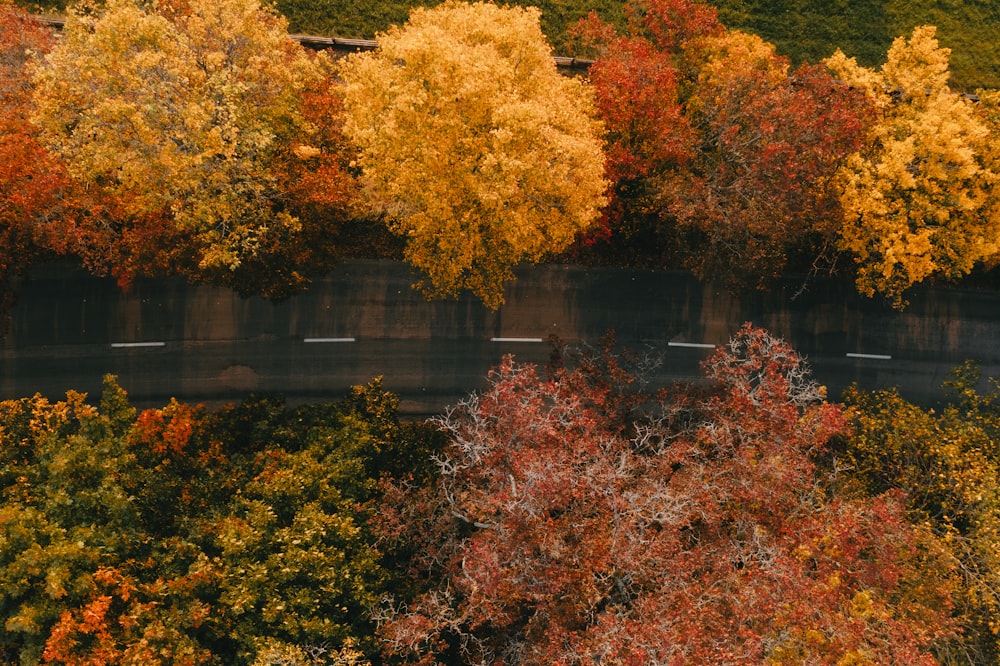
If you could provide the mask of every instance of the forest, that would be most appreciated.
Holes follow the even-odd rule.
[[[0,660],[5,663],[126,664],[1000,664],[1000,384],[985,385],[972,363],[956,369],[934,410],[908,403],[893,389],[829,397],[793,348],[748,324],[704,363],[701,383],[649,390],[642,372],[649,362],[607,341],[574,349],[556,345],[546,368],[506,359],[489,373],[488,386],[426,422],[407,422],[377,378],[334,403],[289,407],[278,396],[255,396],[218,410],[179,401],[139,412],[110,375],[102,395],[31,396],[0,402]],[[379,48],[342,57],[305,49],[287,35],[305,24],[255,0],[114,0],[60,8],[68,20],[59,35],[7,0],[0,0],[0,280],[9,301],[20,276],[54,258],[70,259],[127,287],[138,277],[176,275],[278,300],[302,289],[345,256],[385,256],[410,263],[429,299],[467,291],[497,309],[516,265],[550,261],[687,269],[739,289],[765,289],[778,275],[842,274],[862,293],[902,309],[914,284],[987,276],[1000,255],[1000,101],[987,62],[953,80],[951,50],[931,23],[821,52],[768,41],[765,16],[819,20],[804,2],[710,5],[687,0],[643,0],[567,19],[558,32],[594,61],[585,74],[560,71],[553,59],[551,11],[450,0],[374,26]],[[900,25],[890,4],[870,29]]]

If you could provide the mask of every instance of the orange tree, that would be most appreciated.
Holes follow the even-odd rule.
[[[38,141],[38,130],[30,123],[32,86],[29,68],[32,60],[46,53],[52,46],[51,32],[5,0],[0,5],[0,312],[4,311],[9,298],[8,280],[22,272],[39,253],[39,235],[37,227],[58,214],[66,186],[65,173],[61,164],[50,156]]]
[[[345,132],[358,149],[358,161],[372,208],[386,216],[391,230],[406,240],[405,258],[427,278],[424,287],[430,295],[452,295],[467,288],[494,309],[503,302],[503,285],[519,262],[536,260],[561,250],[596,221],[605,188],[600,132],[589,91],[582,81],[559,75],[538,24],[538,10],[447,2],[434,9],[414,9],[406,25],[378,35],[378,50],[348,57],[341,68],[346,115]]]

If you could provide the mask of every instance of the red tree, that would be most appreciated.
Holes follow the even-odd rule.
[[[827,403],[795,352],[766,333],[747,327],[705,365],[713,389],[700,396],[686,393],[644,405],[629,385],[633,378],[607,356],[543,380],[534,368],[507,360],[492,373],[490,389],[461,403],[438,422],[452,440],[440,458],[441,480],[432,490],[403,492],[384,516],[387,535],[417,543],[411,569],[427,587],[412,603],[387,610],[381,631],[390,648],[421,664],[449,658],[476,664],[727,664],[776,662],[844,663],[853,657],[888,663],[933,663],[928,647],[948,629],[946,592],[910,598],[916,544],[896,496],[857,501],[834,495],[815,462],[829,438],[845,428],[839,407]]]
[[[593,17],[577,31],[604,51],[592,67],[592,82],[609,132],[608,171],[617,188],[609,224],[627,234],[637,218],[650,220],[663,245],[680,247],[682,261],[700,275],[720,275],[759,286],[782,270],[790,254],[803,250],[821,252],[834,237],[841,209],[826,185],[843,158],[860,147],[866,115],[864,96],[833,80],[824,69],[805,66],[791,73],[788,61],[757,37],[722,27],[714,9],[690,0],[651,0],[635,10],[629,35],[617,36]]]

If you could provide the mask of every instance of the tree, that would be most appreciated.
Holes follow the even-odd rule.
[[[275,236],[269,245],[261,245],[253,255],[245,258],[238,272],[221,280],[245,295],[261,292],[268,297],[281,298],[300,290],[307,285],[311,276],[326,274],[350,249],[346,233],[362,221],[354,219],[357,212],[357,184],[350,165],[353,152],[342,133],[343,117],[342,99],[336,93],[337,84],[325,60],[321,59],[324,64],[322,78],[313,80],[299,92],[299,110],[308,131],[293,145],[293,151],[285,151],[275,159],[272,167],[276,185],[287,213],[297,220],[297,232],[289,236]]]
[[[741,282],[765,286],[796,252],[827,253],[842,213],[830,182],[843,158],[861,146],[865,116],[863,99],[819,68],[804,66],[790,73],[787,61],[775,54],[774,47],[755,36],[730,30],[724,36],[708,38],[693,49],[701,59],[695,88],[686,102],[686,113],[699,132],[700,148],[689,171],[681,175],[683,184],[675,194],[667,194],[670,210],[680,227],[695,232],[688,262],[702,276],[737,261],[741,269],[729,270]],[[713,202],[706,209],[701,201]]]
[[[101,218],[64,231],[90,266],[112,271],[125,285],[136,275],[168,271],[270,293],[303,281],[298,264],[277,273],[285,281],[274,284],[274,269],[282,263],[303,260],[302,225],[289,201],[289,175],[305,169],[289,166],[302,159],[320,169],[332,162],[323,152],[332,146],[311,142],[323,134],[303,111],[303,94],[317,90],[328,75],[325,55],[311,56],[287,37],[286,22],[254,0],[163,2],[154,9],[128,0],[114,0],[92,14],[81,9],[70,12],[62,39],[36,74],[36,120],[47,146],[66,160],[73,177],[113,196],[116,205]],[[351,184],[344,171],[327,171],[324,187],[332,192],[326,199],[341,204],[338,194]]]
[[[30,122],[32,88],[29,68],[31,61],[49,50],[52,40],[50,30],[40,25],[25,13],[4,0],[0,5],[0,317],[6,318],[6,311],[13,295],[8,286],[9,280],[25,270],[40,251],[36,224],[57,212],[66,182],[62,166],[47,153],[38,141],[37,131]],[[0,324],[0,332],[6,330],[5,322]]]
[[[863,149],[851,156],[840,172],[837,184],[845,214],[838,245],[856,258],[858,291],[872,297],[877,292],[891,299],[898,308],[905,304],[902,293],[912,285],[932,277],[956,278],[967,274],[975,264],[996,254],[1000,248],[1000,217],[996,216],[992,195],[998,172],[990,158],[992,137],[970,101],[948,88],[948,49],[939,47],[933,26],[916,27],[909,41],[899,37],[889,50],[887,63],[878,71],[862,67],[839,52],[825,62],[837,77],[865,92],[878,111],[879,121],[873,124]]]
[[[975,365],[968,363],[957,369],[948,384],[949,400],[941,410],[926,410],[904,400],[896,390],[865,392],[853,387],[845,396],[853,428],[842,457],[844,465],[854,470],[852,480],[873,495],[892,490],[904,491],[910,522],[930,531],[945,554],[946,571],[955,579],[955,614],[964,630],[943,653],[966,663],[995,663],[1000,656],[1000,624],[996,620],[1000,611],[1000,502],[1000,391],[994,379],[988,393],[975,390],[981,373]]]
[[[829,438],[844,431],[841,409],[827,403],[799,357],[786,344],[748,326],[705,364],[711,386],[703,393],[686,391],[651,402],[636,395],[635,378],[613,358],[597,356],[544,380],[533,367],[507,360],[491,373],[489,389],[464,401],[437,421],[450,438],[439,459],[440,482],[422,491],[406,491],[383,512],[386,536],[418,543],[411,570],[427,587],[414,602],[387,607],[380,633],[398,654],[418,663],[450,661],[473,664],[696,663],[934,663],[929,650],[948,633],[948,590],[919,570],[915,535],[903,518],[900,498],[891,494],[858,500],[836,494],[818,464]],[[924,596],[910,594],[919,584]]]
[[[378,50],[349,57],[342,68],[346,116],[345,133],[358,146],[358,160],[375,207],[387,214],[391,230],[407,238],[406,259],[426,276],[425,289],[431,295],[453,295],[466,287],[494,308],[503,303],[503,282],[512,278],[512,267],[522,261],[537,261],[546,254],[562,250],[593,223],[603,202],[604,181],[599,122],[594,119],[592,101],[583,82],[559,75],[538,24],[538,10],[449,2],[431,10],[415,9],[406,25],[378,36]]]
[[[39,396],[0,403],[0,587],[0,658],[4,663],[135,664],[269,664],[311,653],[316,663],[363,664],[375,651],[367,608],[397,583],[367,526],[381,475],[402,480],[408,459],[430,455],[434,440],[422,427],[398,422],[396,398],[376,382],[355,388],[341,403],[288,408],[278,400],[257,398],[214,412],[175,401],[137,413],[113,378],[109,378],[99,407],[87,403],[84,395],[72,392],[55,404]],[[422,481],[421,464],[411,477]]]
[[[684,115],[679,92],[680,77],[669,54],[659,50],[648,40],[616,38],[610,28],[594,22],[595,16],[587,26],[591,35],[604,33],[603,40],[613,40],[606,56],[598,59],[590,68],[589,75],[599,111],[607,129],[606,140],[607,175],[612,184],[609,204],[602,218],[602,228],[590,234],[591,239],[605,239],[636,246],[639,253],[663,241],[647,231],[658,228],[659,209],[656,199],[658,177],[688,164],[694,157],[696,132]]]
[[[653,227],[661,245],[675,246],[682,262],[701,276],[727,277],[736,285],[764,286],[796,252],[821,253],[833,239],[841,209],[829,185],[840,161],[859,148],[865,116],[864,98],[816,67],[802,67],[791,73],[788,60],[776,54],[773,46],[752,35],[724,29],[712,7],[687,0],[655,0],[633,6],[634,19],[630,33],[620,36],[593,18],[577,30],[582,37],[596,42],[601,52],[591,71],[602,117],[609,127],[609,172],[614,180],[620,214],[609,221],[625,235],[636,213]]]
[[[65,401],[51,403],[40,396],[0,403],[3,432],[0,478],[4,501],[0,522],[0,578],[5,591],[0,602],[0,650],[8,663],[17,663],[204,663],[208,653],[195,637],[205,626],[204,576],[198,573],[203,557],[173,516],[157,528],[144,522],[144,506],[153,499],[139,481],[144,477],[127,438],[136,416],[120,388],[109,379],[100,409],[85,402],[86,395],[69,392]]]

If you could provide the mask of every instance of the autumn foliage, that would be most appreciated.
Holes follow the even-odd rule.
[[[35,117],[47,147],[67,162],[71,176],[114,199],[104,215],[63,231],[76,241],[71,248],[92,266],[113,272],[126,285],[135,275],[173,272],[238,286],[249,283],[264,294],[295,286],[308,262],[301,239],[303,225],[289,199],[293,186],[303,198],[317,200],[307,178],[288,179],[302,172],[295,160],[302,160],[324,173],[323,187],[332,225],[343,212],[342,190],[351,180],[325,152],[334,147],[314,121],[303,114],[303,96],[318,90],[325,79],[326,57],[309,55],[287,36],[286,23],[270,10],[252,1],[160,3],[151,8],[125,0],[116,0],[99,10],[76,9],[70,13],[62,39],[35,74]]]
[[[379,474],[401,474],[400,463],[429,452],[420,425],[402,426],[396,416],[397,400],[374,383],[354,389],[343,402],[293,410],[274,400],[253,399],[215,412],[177,402],[137,413],[111,377],[98,406],[87,403],[86,396],[71,391],[63,401],[51,402],[41,396],[0,402],[0,624],[0,662],[28,664],[271,664],[268,655],[305,653],[326,654],[324,663],[363,663],[361,648],[372,655],[372,626],[366,614],[393,576],[384,569],[366,525]]]
[[[451,659],[470,664],[587,664],[932,663],[935,642],[950,636],[949,590],[921,577],[918,537],[906,521],[900,496],[891,492],[861,499],[839,494],[821,463],[831,438],[846,431],[842,410],[827,402],[798,355],[763,331],[745,328],[704,366],[712,387],[705,393],[683,392],[644,404],[636,401],[634,378],[612,357],[592,357],[549,378],[509,358],[491,374],[489,389],[464,401],[437,421],[450,439],[438,461],[441,475],[437,486],[403,494],[397,509],[387,508],[384,529],[395,538],[419,543],[410,566],[427,588],[413,603],[386,606],[381,633],[393,651],[419,664]]]
[[[977,391],[981,371],[968,362],[956,370],[952,379],[946,385],[949,400],[941,410],[927,410],[905,400],[896,389],[868,392],[852,389],[845,396],[853,426],[843,463],[853,469],[852,480],[873,495],[891,488],[904,490],[910,521],[931,533],[938,546],[938,570],[952,578],[955,589],[955,615],[964,629],[941,656],[961,662],[981,664],[996,663],[1000,656],[1000,551],[1000,484],[1000,392],[995,378],[986,392]]]
[[[852,262],[858,290],[903,306],[905,289],[927,279],[956,279],[997,261],[999,97],[991,91],[963,97],[949,88],[949,52],[937,44],[933,27],[923,27],[891,46],[885,66],[871,70],[838,53],[819,64],[796,67],[760,37],[724,26],[714,7],[691,0],[650,0],[627,5],[628,21],[611,24],[592,14],[573,29],[576,42],[598,55],[585,78],[558,73],[535,10],[455,2],[414,12],[409,22],[379,35],[379,48],[335,63],[328,53],[307,52],[288,38],[285,19],[254,0],[115,1],[71,8],[63,36],[51,50],[50,34],[8,4],[2,5],[3,85],[0,188],[0,277],[15,275],[41,251],[73,256],[97,274],[113,274],[125,288],[138,276],[177,275],[232,287],[244,295],[288,296],[347,254],[404,258],[416,269],[428,296],[453,296],[466,289],[496,308],[516,265],[558,255],[667,268],[685,267],[734,287],[764,287],[782,271],[813,272]]]
[[[996,663],[1000,656],[1000,392],[978,393],[976,369],[966,365],[955,376],[952,401],[937,412],[910,405],[895,392],[848,391],[845,406],[830,403],[797,353],[765,332],[748,326],[706,361],[704,383],[645,393],[640,358],[614,355],[612,346],[573,354],[544,371],[508,358],[490,373],[489,386],[425,425],[399,423],[396,399],[375,381],[335,404],[288,408],[277,399],[257,398],[215,412],[177,401],[139,413],[111,377],[98,404],[73,391],[55,403],[41,396],[0,402],[0,663],[149,664],[461,663],[466,664],[867,664]],[[330,267],[349,244],[346,223],[396,234],[430,295],[452,295],[465,288],[496,308],[515,266],[565,250],[573,241],[622,243],[634,259],[759,287],[794,261],[849,257],[859,291],[902,305],[905,289],[926,279],[955,279],[999,260],[1000,93],[960,96],[948,87],[949,53],[926,26],[895,42],[879,70],[840,55],[796,69],[762,38],[724,27],[713,7],[688,0],[635,1],[621,30],[591,15],[575,33],[599,54],[586,80],[557,73],[535,11],[450,1],[380,35],[380,49],[336,63],[291,42],[284,19],[255,0],[118,0],[73,8],[61,40],[0,0],[0,283],[16,276],[42,253],[67,254],[127,285],[138,275],[179,274],[269,296],[284,297]]]
[[[613,344],[565,351],[546,371],[506,358],[490,375],[488,386],[427,423],[400,423],[397,400],[375,380],[334,403],[289,408],[277,399],[254,397],[216,411],[175,401],[139,413],[110,377],[98,405],[74,391],[55,403],[40,396],[0,402],[0,657],[5,663],[122,664],[321,664],[416,663],[507,664],[696,664],[995,663],[999,645],[997,580],[999,393],[977,391],[978,372],[966,365],[951,383],[952,402],[940,412],[923,411],[892,392],[849,392],[847,408],[829,402],[798,354],[766,332],[747,325],[704,363],[704,382],[647,392],[643,375],[656,358],[617,352]]]
[[[59,213],[60,201],[65,189],[65,173],[57,160],[52,159],[39,142],[37,129],[30,123],[32,86],[29,68],[31,59],[48,51],[52,43],[51,32],[38,24],[25,13],[5,1],[0,3],[0,312],[5,316],[5,304],[9,297],[8,280],[24,271],[38,254],[42,245],[36,228],[47,219]]]
[[[429,294],[452,295],[467,288],[494,309],[503,302],[503,286],[518,263],[537,260],[564,249],[597,219],[605,187],[600,132],[589,91],[582,81],[559,75],[538,23],[538,11],[476,3],[447,2],[431,10],[415,9],[406,25],[379,35],[377,51],[350,56],[341,68],[346,115],[345,133],[359,148],[358,160],[373,209],[387,216],[390,229],[406,239],[406,259],[426,277],[424,288]]]
[[[845,215],[838,245],[853,255],[858,266],[857,290],[868,295],[881,292],[901,306],[904,289],[934,276],[956,278],[968,274],[976,263],[994,257],[1000,250],[1000,221],[994,192],[998,175],[995,148],[998,136],[975,110],[971,101],[948,88],[948,49],[939,46],[932,26],[917,27],[909,39],[898,38],[889,50],[887,62],[877,71],[863,67],[839,52],[825,62],[840,79],[864,91],[878,110],[880,120],[873,125],[862,149],[848,159],[837,178]]]
[[[675,246],[682,261],[700,275],[727,276],[737,284],[763,285],[781,270],[791,253],[824,251],[834,238],[840,213],[839,203],[829,185],[841,160],[860,147],[867,115],[864,98],[820,68],[804,66],[793,72],[787,60],[757,36],[725,29],[710,6],[686,0],[656,0],[635,5],[631,31],[621,36],[594,18],[578,26],[579,37],[601,49],[590,75],[609,132],[608,161],[618,203],[609,219],[612,234],[627,235],[636,223],[650,225],[662,245]]]

